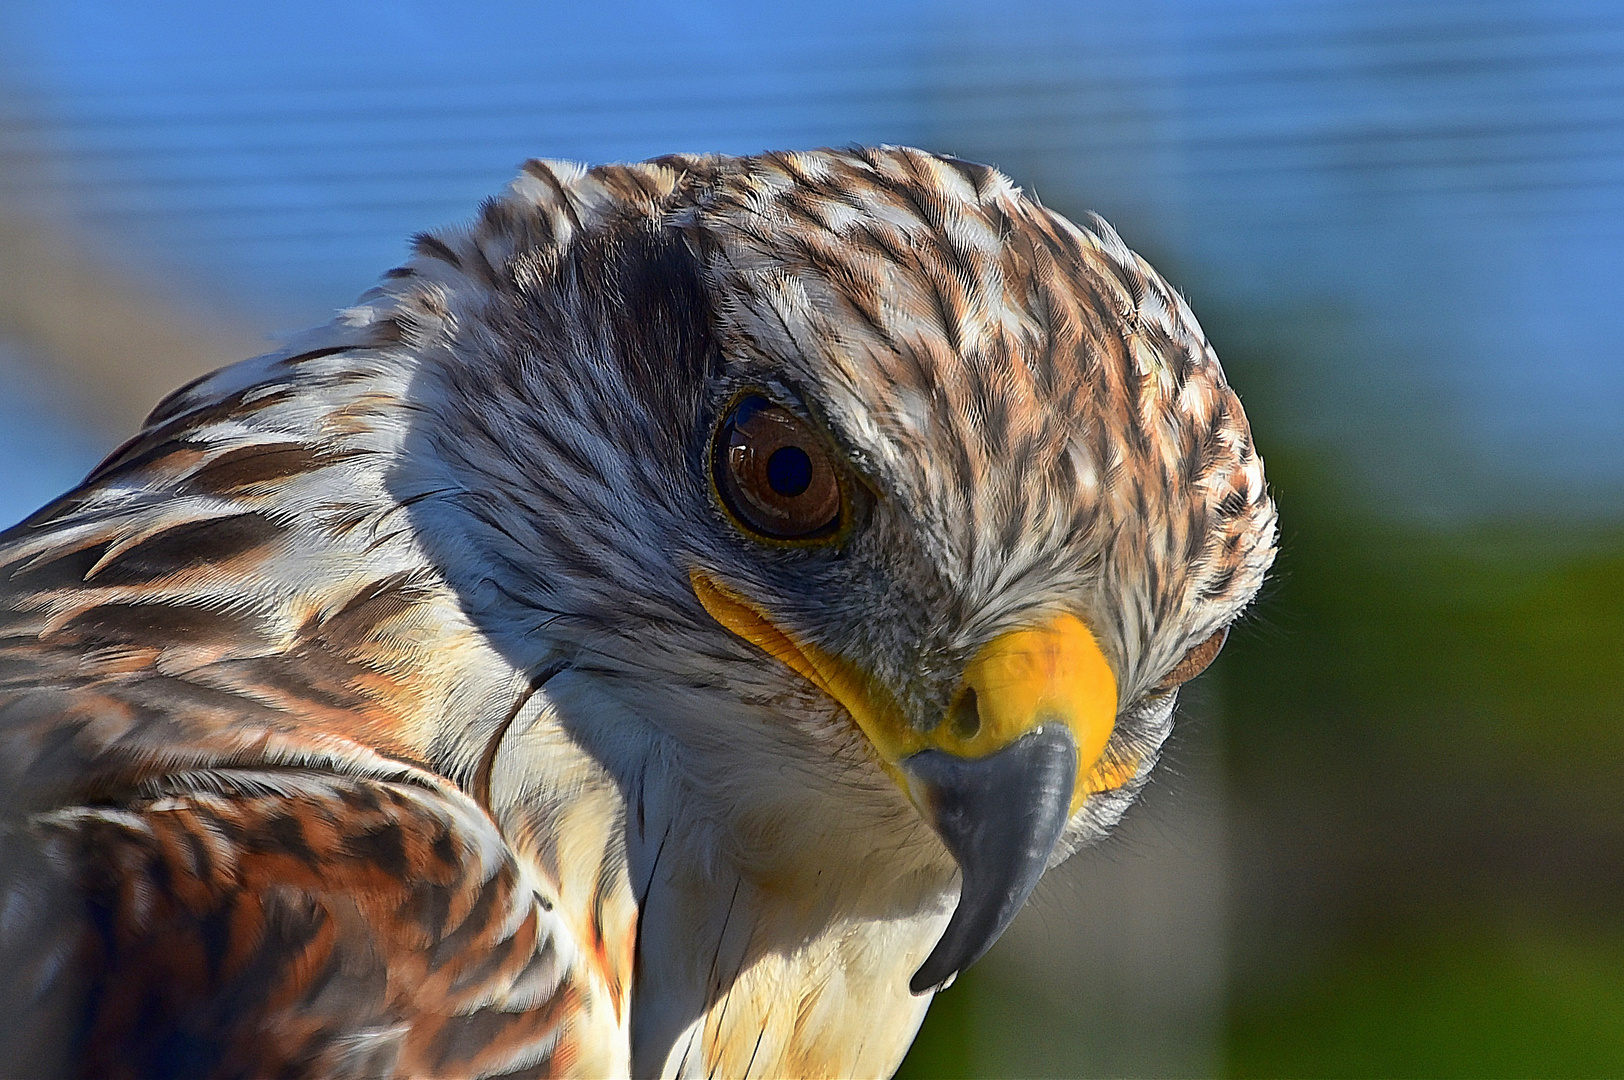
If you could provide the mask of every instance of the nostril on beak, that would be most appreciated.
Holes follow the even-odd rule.
[[[973,739],[979,732],[981,724],[975,688],[967,687],[950,709],[950,721],[953,732],[961,740]]]

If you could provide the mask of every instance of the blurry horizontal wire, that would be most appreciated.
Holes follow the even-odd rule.
[[[205,219],[312,222],[327,216],[352,217],[338,229],[306,228],[293,232],[277,232],[272,227],[244,230],[185,229],[187,243],[227,246],[383,235],[394,236],[467,219],[473,214],[470,200],[448,196],[440,198],[329,202],[313,205],[276,206],[254,203],[231,206],[156,207],[143,209],[95,209],[82,212],[88,220],[126,219],[200,223]],[[1385,195],[1415,197],[1438,195],[1487,195],[1624,191],[1624,169],[1610,175],[1575,177],[1442,178],[1411,170],[1399,181],[1374,189]],[[1245,205],[1256,197],[1244,188],[1203,192],[1193,197],[1199,202]],[[379,222],[370,226],[355,223],[353,216],[385,214],[409,219],[405,227]],[[1368,174],[1378,170],[1354,165],[1337,171],[1345,175]],[[1279,204],[1272,201],[1267,208],[1272,222],[1278,220]],[[1223,175],[1223,170],[1201,170],[1193,175],[1206,177]],[[1429,204],[1427,212],[1438,213],[1438,206]],[[1307,220],[1324,223],[1322,216]]]
[[[1455,49],[1473,43],[1500,42],[1522,49],[1530,43],[1575,37],[1592,44],[1596,38],[1624,33],[1624,20],[1616,17],[1575,17],[1568,13],[1506,16],[1478,0],[1453,6],[1436,3],[1421,5],[1405,0],[1381,4],[1360,0],[1341,5],[1301,5],[1324,10],[1345,9],[1359,24],[1338,31],[1319,24],[1309,28],[1231,33],[1234,20],[1223,6],[1210,9],[1223,21],[1203,23],[1199,4],[1187,8],[1188,34],[1202,56],[1251,64],[1257,55],[1309,51],[1431,50],[1442,44]],[[868,27],[862,34],[820,39],[808,33],[798,41],[799,52],[813,61],[775,62],[775,71],[795,74],[827,71],[832,63],[850,62],[855,49],[892,64],[901,55],[917,60],[924,49],[937,61],[953,64],[982,58],[971,46],[912,27],[881,34]],[[241,69],[220,65],[216,54],[166,56],[167,64],[201,77],[217,71],[217,87],[141,91],[141,97],[212,101],[223,87],[240,94]],[[1145,51],[1170,48],[1151,21],[1125,17],[1096,29],[1117,44]],[[150,64],[122,71],[108,64],[101,71],[110,88],[67,89],[51,94],[59,100],[78,101],[128,96],[128,76],[151,77]],[[429,84],[439,91],[491,91],[533,85],[507,76],[469,78],[465,68],[429,74]],[[646,76],[663,72],[675,76],[692,76],[691,67],[671,64],[668,51],[626,49],[616,55],[622,66]],[[343,73],[325,70],[317,86],[281,87],[266,92],[284,95],[302,94],[318,98],[377,90],[371,83],[345,83]],[[567,53],[548,57],[548,66],[560,83],[606,78],[602,63],[574,61]],[[11,78],[24,81],[35,73],[24,63],[13,63]],[[1102,22],[1110,13],[1102,10],[1093,17]],[[605,81],[619,81],[611,72]]]
[[[1423,123],[1344,122],[1339,129],[1188,133],[1175,140],[1157,133],[1089,140],[1090,147],[1106,150],[1140,149],[1172,143],[1195,150],[1251,152],[1258,149],[1347,145],[1367,146],[1393,143],[1540,138],[1546,139],[1567,135],[1612,135],[1624,127],[1624,111],[1593,117]],[[237,143],[204,146],[52,147],[47,154],[69,157],[138,157],[180,155],[217,158],[222,154],[329,155],[334,149],[349,152],[423,149],[432,150],[495,148],[503,145],[489,136],[473,138],[419,138],[329,142],[306,138],[298,141]],[[1145,108],[1096,109],[1051,104],[1045,111],[1028,110],[999,118],[1028,127],[1088,123],[1106,128],[1145,120]],[[105,186],[106,177],[92,176],[27,180],[14,175],[8,186],[20,191],[32,186]],[[117,185],[208,185],[210,176],[119,177]],[[645,113],[615,112],[624,122],[619,128],[592,127],[598,137],[650,131]],[[838,99],[805,96],[771,105],[780,115],[786,103],[814,113],[841,104]],[[356,173],[276,174],[287,179],[338,181],[369,176],[365,170]],[[513,114],[530,120],[556,124],[560,118],[573,119],[571,112],[534,110]],[[37,148],[0,145],[0,157],[24,158],[41,156]],[[732,113],[726,113],[741,130],[748,126]]]
[[[390,86],[397,93],[427,86],[445,90],[468,89],[482,92],[538,85],[533,72],[539,67],[547,72],[550,83],[575,84],[619,80],[618,72],[636,72],[640,77],[694,77],[694,58],[663,46],[658,49],[639,48],[636,43],[619,42],[602,51],[591,42],[565,42],[545,55],[545,65],[525,62],[522,75],[500,70],[503,61],[481,56],[481,64],[471,68],[455,50],[446,54],[450,64],[435,67],[433,56],[412,56],[412,81]],[[871,31],[828,40],[806,32],[797,35],[790,53],[773,47],[781,42],[766,43],[773,55],[771,75],[795,77],[823,72],[832,64],[867,59],[876,70],[906,58],[913,62],[929,44],[929,38],[914,26],[891,35]],[[243,66],[234,61],[222,64],[220,55],[212,52],[165,57],[163,72],[185,71],[187,86],[142,90],[145,95],[177,99],[208,100],[220,91],[243,93]],[[301,71],[290,56],[277,65],[279,79],[309,75],[306,81],[281,82],[262,91],[279,95],[306,95],[319,98],[378,90],[378,83],[370,77],[356,81],[350,74],[358,67],[338,68],[323,65],[312,71]],[[70,86],[52,94],[65,100],[90,99],[113,95],[135,82],[150,82],[155,76],[154,58],[149,55],[121,66],[104,62],[95,69],[101,85]],[[14,51],[8,75],[12,82],[44,82],[55,70],[49,61],[41,63]],[[387,43],[382,50],[357,47],[355,55],[364,61],[399,59]],[[742,36],[734,41],[754,57],[767,50]]]
[[[398,92],[389,103],[297,108],[217,109],[190,114],[132,111],[86,115],[47,106],[21,111],[14,106],[0,115],[0,127],[45,128],[65,134],[83,131],[245,128],[265,126],[447,121],[497,122],[507,118],[530,118],[542,107],[577,116],[623,113],[702,112],[710,110],[770,111],[802,103],[873,105],[899,96],[936,101],[962,98],[975,103],[998,97],[1025,99],[1076,95],[1082,92],[1119,90],[1142,94],[1155,90],[1150,84],[1161,77],[1169,88],[1198,94],[1215,89],[1234,91],[1277,83],[1293,85],[1316,81],[1346,81],[1408,73],[1429,79],[1452,80],[1471,74],[1505,76],[1515,69],[1556,70],[1572,75],[1587,67],[1614,74],[1624,62],[1624,42],[1620,48],[1532,57],[1456,58],[1431,57],[1351,68],[1317,61],[1278,69],[1213,70],[1166,76],[1142,73],[1118,78],[1101,77],[1012,78],[1006,69],[984,83],[963,76],[955,83],[912,82],[889,87],[856,85],[837,90],[764,93],[735,86],[710,93],[672,93],[676,85],[637,81],[651,88],[645,93],[616,98],[571,87],[571,95],[522,105],[493,101],[445,105],[401,104]],[[1233,105],[1211,104],[1190,107],[1192,117],[1236,111]],[[1587,100],[1598,91],[1611,97],[1621,89],[1614,86],[1585,88]],[[836,81],[873,73],[875,69],[846,69]],[[626,80],[605,77],[602,86],[625,88]],[[432,95],[441,97],[449,88],[429,86]],[[108,95],[127,106],[132,95]]]
[[[1157,80],[1199,92],[1214,84],[1224,88],[1403,75],[1452,80],[1471,74],[1503,76],[1519,70],[1616,71],[1624,54],[1624,21],[1575,25],[1570,32],[1585,34],[1585,47],[1543,51],[1534,46],[1560,28],[1534,22],[1509,23],[1500,36],[1514,47],[1476,56],[1463,51],[1460,46],[1485,35],[1485,27],[1468,23],[1440,25],[1430,36],[1413,27],[1397,30],[1362,29],[1340,42],[1322,33],[1301,35],[1302,51],[1314,54],[1302,60],[1260,66],[1250,53],[1282,50],[1264,40],[1242,49],[1237,42],[1207,39],[1194,43],[1179,72],[1159,73],[1140,64],[1121,76],[1103,74],[1047,80],[1011,79],[1008,64],[971,51],[949,48],[914,56],[904,70],[973,72],[980,65],[996,76],[974,90],[1021,94],[1065,93],[1082,83],[1145,92]],[[695,86],[692,69],[670,69],[666,79],[644,66],[634,76],[595,65],[544,84],[506,80],[430,79],[415,87],[438,98],[481,90],[481,97],[466,105],[410,106],[400,102],[414,90],[393,84],[335,86],[325,79],[320,87],[246,91],[237,80],[207,90],[131,92],[128,86],[51,93],[52,102],[82,106],[113,101],[122,106],[190,102],[202,106],[188,113],[85,115],[75,110],[49,116],[50,124],[64,128],[114,128],[133,122],[156,125],[349,122],[361,116],[373,120],[499,116],[512,112],[491,100],[493,90],[520,97],[567,86],[576,96],[556,104],[581,113],[622,109],[686,109],[705,106],[707,98],[666,96],[673,85]],[[898,69],[895,56],[857,56],[848,48],[811,63],[777,65],[773,81],[817,79],[843,83],[854,77],[892,76]],[[753,91],[741,99],[736,79],[717,79],[715,105],[769,107],[778,98]],[[629,86],[661,87],[655,96],[604,100],[604,89],[623,91]],[[0,124],[38,122],[41,113],[0,110]],[[1413,57],[1372,58],[1373,45],[1386,39],[1388,49],[1421,52]],[[265,96],[274,104],[220,109],[221,101],[254,97]],[[1611,30],[1618,39],[1611,48],[1596,48],[1596,30]],[[351,94],[379,100],[334,106],[333,99]],[[1027,54],[1022,65],[1032,70],[1051,58]],[[309,97],[322,103],[316,107],[275,104]],[[1440,42],[1454,51],[1430,50]],[[874,93],[878,85],[855,93]]]
[[[145,129],[162,130],[173,127],[242,129],[276,125],[305,126],[327,124],[423,123],[433,121],[464,121],[499,122],[505,119],[533,117],[541,107],[579,116],[633,112],[652,113],[737,109],[768,112],[809,100],[806,94],[752,94],[742,97],[737,89],[713,96],[671,95],[668,90],[648,97],[619,101],[583,96],[537,104],[513,105],[497,102],[462,105],[417,105],[359,106],[305,110],[267,108],[261,111],[201,113],[197,115],[129,114],[84,116],[67,113],[34,113],[27,120],[61,132],[127,128],[133,124]],[[877,100],[872,90],[854,89],[817,96],[816,101],[864,104]]]
[[[88,209],[83,213],[90,217],[169,218],[225,217],[237,219],[248,217],[313,217],[319,214],[366,214],[384,212],[444,211],[453,207],[460,217],[470,217],[472,210],[466,201],[447,198],[422,198],[418,199],[399,199],[335,201],[301,205],[250,203],[235,205],[197,205],[132,208],[110,208]]]
[[[1385,123],[1375,120],[1343,122],[1340,130],[1210,131],[1199,126],[1176,141],[1179,146],[1199,150],[1247,152],[1262,148],[1529,138],[1548,139],[1563,135],[1611,135],[1624,126],[1624,113],[1591,117],[1551,117],[1492,122],[1477,121]],[[218,158],[221,154],[290,156],[414,150],[439,151],[501,146],[501,142],[488,136],[474,138],[413,136],[391,139],[346,140],[340,137],[331,141],[311,138],[307,130],[296,140],[234,142],[217,145],[51,146],[44,156],[103,161],[121,158]],[[976,113],[953,116],[956,123],[973,123],[977,113],[1022,126],[1089,124],[1106,127],[1147,121],[1146,109],[1089,110],[1075,103],[1000,115],[983,101]],[[610,127],[595,125],[591,130],[598,138],[647,133],[653,129],[645,112],[627,110],[607,114],[623,122]],[[1110,150],[1152,147],[1174,142],[1164,135],[1154,133],[1095,140],[1090,145]],[[18,191],[36,185],[108,184],[107,177],[28,179],[15,173],[5,186]],[[803,96],[770,106],[781,119],[787,105],[815,114],[842,104],[837,98]],[[534,109],[510,115],[555,129],[562,120],[572,126],[576,115],[565,109]],[[42,148],[0,144],[0,160],[38,157]],[[750,126],[734,110],[717,110],[730,126],[744,132]],[[533,129],[504,135],[504,142],[547,134]],[[163,185],[166,177],[129,177],[130,182]],[[177,183],[208,183],[208,177],[190,176],[168,180]],[[920,104],[926,95],[919,101],[886,101],[893,113],[907,104]],[[1190,126],[1202,118],[1180,113],[1177,118]],[[884,120],[884,112],[871,115],[871,123]],[[364,126],[365,117],[352,121]]]
[[[1054,131],[1080,121],[1081,117],[1059,114],[1013,118],[1001,128],[1006,138],[1023,129],[1038,129],[1043,145],[1053,151],[1113,154],[1169,148],[1214,159],[1188,163],[1189,172],[1205,176],[1292,172],[1356,172],[1433,169],[1481,169],[1541,165],[1560,169],[1583,162],[1624,160],[1624,141],[1611,138],[1601,145],[1550,145],[1561,136],[1624,134],[1624,117],[1539,123],[1448,125],[1425,129],[1368,126],[1352,130],[1188,136],[1180,139],[1140,135],[1124,137],[1056,137]],[[105,175],[40,177],[32,180],[14,179],[0,187],[18,194],[39,190],[100,191],[112,195],[284,187],[289,184],[337,188],[357,184],[403,186],[491,184],[505,182],[520,162],[515,160],[496,170],[465,166],[384,171],[374,162],[343,170],[124,176],[110,183]],[[202,213],[228,214],[279,213],[312,205],[307,199],[290,208],[262,202],[220,206],[192,202],[184,206],[127,206],[131,214]],[[497,159],[512,141],[483,140],[454,144],[424,139],[419,146],[426,151],[463,150],[462,158]],[[225,152],[249,153],[241,148],[216,148],[215,159]],[[302,150],[311,157],[327,156],[317,147]],[[90,212],[120,212],[110,206]]]
[[[1476,1],[1461,5],[1457,17],[1440,17],[1446,6],[1402,1],[1385,5],[1363,2],[1345,5],[1357,23],[1341,28],[1321,22],[1304,29],[1232,34],[1234,18],[1219,5],[1212,8],[1225,17],[1216,30],[1204,31],[1197,4],[1182,13],[1192,59],[1234,60],[1270,78],[1269,69],[1257,67],[1257,57],[1306,52],[1335,55],[1421,52],[1424,68],[1433,65],[1448,50],[1461,51],[1486,44],[1495,44],[1494,59],[1520,55],[1543,44],[1575,38],[1586,46],[1624,35],[1624,18],[1576,18],[1555,14],[1529,17],[1495,18],[1492,5]],[[957,66],[988,62],[981,42],[954,36],[950,24],[886,35],[870,31],[836,40],[799,37],[792,55],[774,55],[771,72],[776,77],[824,76],[832,70],[895,70],[898,59]],[[695,72],[690,61],[673,63],[669,50],[641,53],[616,49],[612,68],[596,59],[583,60],[562,49],[547,58],[551,84],[581,86],[596,82],[621,83],[629,71],[648,81],[662,77],[692,81]],[[1099,26],[1098,12],[1090,24],[1090,38],[1108,38],[1120,50],[1131,49],[1139,56],[1175,47],[1151,20],[1122,20]],[[424,70],[419,84],[440,92],[518,90],[536,85],[535,81],[506,75],[469,77],[466,67],[448,71]],[[370,81],[345,82],[343,74],[324,69],[317,85],[282,85],[263,91],[281,96],[305,95],[325,99],[338,95],[375,92],[379,87]],[[243,94],[240,68],[221,69],[218,85],[143,91],[143,97],[211,102],[220,91]],[[71,102],[125,94],[129,76],[151,77],[149,64],[125,73],[103,67],[110,88],[65,89],[52,95]],[[1022,51],[1027,62],[1076,57],[1062,30],[1059,38],[1047,33]],[[173,57],[170,67],[189,71],[194,79],[208,74],[213,56]],[[1550,58],[1566,64],[1584,53],[1572,51]],[[33,74],[25,64],[15,64],[13,79]],[[1401,17],[1381,17],[1374,12],[1384,6]],[[387,88],[396,94],[412,88],[393,84]]]
[[[1473,42],[1505,42],[1517,47],[1542,40],[1575,37],[1591,40],[1599,36],[1624,34],[1624,18],[1494,18],[1479,0],[1463,6],[1463,18],[1419,20],[1383,20],[1371,17],[1374,4],[1363,2],[1355,5],[1360,24],[1339,33],[1318,25],[1310,29],[1243,34],[1201,33],[1195,27],[1190,36],[1198,39],[1203,51],[1209,55],[1249,59],[1257,53],[1275,53],[1296,49],[1324,49],[1337,46],[1367,50],[1376,47],[1398,50],[1434,50],[1439,44],[1456,47]],[[1439,4],[1420,5],[1407,1],[1387,6],[1413,13],[1438,10]]]
[[[549,66],[549,80],[450,75],[405,86],[365,79],[308,86],[196,86],[210,66],[199,57],[188,89],[87,88],[0,98],[0,192],[13,200],[60,194],[77,219],[165,237],[180,250],[242,247],[259,252],[404,235],[401,226],[467,219],[479,197],[499,191],[524,156],[657,144],[703,149],[807,132],[813,142],[834,129],[902,139],[927,129],[949,144],[962,131],[999,153],[1049,155],[1106,166],[1135,154],[1175,154],[1158,167],[1190,182],[1195,203],[1258,209],[1278,220],[1279,197],[1263,207],[1252,180],[1317,176],[1403,214],[1409,200],[1452,195],[1443,213],[1504,212],[1470,196],[1616,196],[1624,179],[1624,20],[1614,17],[1538,19],[1484,5],[1379,5],[1391,15],[1371,20],[1369,4],[1321,7],[1347,13],[1350,22],[1236,33],[1193,12],[1180,42],[1161,39],[1126,19],[1109,27],[1112,42],[1142,50],[1135,62],[1080,64],[1059,40],[1038,43],[1015,65],[961,37],[870,34],[853,42],[804,43],[798,55],[765,71],[699,74],[662,56],[608,67],[567,57]],[[1297,87],[1339,95],[1337,108],[1299,111]],[[1596,203],[1565,197],[1539,205],[1540,214],[1594,212]],[[1304,207],[1301,225],[1314,225],[1316,191],[1299,184],[1283,197]]]
[[[1223,146],[1212,148],[1239,152],[1273,149],[1303,152],[1329,148],[1363,147],[1367,156],[1329,160],[1207,161],[1188,163],[1182,168],[1190,174],[1205,177],[1306,173],[1428,172],[1436,170],[1487,171],[1511,168],[1540,167],[1561,171],[1582,163],[1624,161],[1624,148],[1611,147],[1464,153],[1432,156],[1410,155],[1368,156],[1370,149],[1404,146],[1400,141],[1372,136],[1367,140],[1252,140],[1249,148]],[[372,187],[381,179],[374,168],[349,172],[321,174],[277,174],[260,177],[136,178],[122,182],[113,190],[132,193],[145,190],[220,192],[278,188],[289,184],[316,185],[339,189],[366,182]],[[220,204],[202,200],[178,204],[83,207],[88,214],[163,215],[189,213],[236,215],[276,215],[313,209],[352,209],[412,204],[381,200],[359,203],[308,199],[295,202],[256,201]],[[464,169],[412,172],[387,177],[389,184],[418,190],[426,186],[465,187],[484,184],[493,195],[512,176],[514,169]],[[1146,150],[1166,145],[1188,150],[1202,149],[1199,142],[1161,144],[1157,143],[1058,138],[1045,140],[1045,148],[1058,152]],[[41,182],[40,186],[104,190],[98,184]]]

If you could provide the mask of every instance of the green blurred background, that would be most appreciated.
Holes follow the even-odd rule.
[[[613,160],[671,152],[902,141],[992,162],[1066,214],[1100,210],[1189,297],[1245,402],[1281,511],[1282,547],[1273,578],[1213,670],[1190,687],[1159,778],[1114,838],[1051,874],[1003,943],[936,1002],[904,1076],[1624,1076],[1624,6],[1614,2],[1159,0],[1128,6],[1043,0],[987,5],[890,0],[812,4],[609,2],[592,5],[473,3],[118,4],[110,0],[0,0],[0,520],[13,521],[75,480],[171,385],[329,316],[400,258],[412,231],[465,217],[530,155]]]

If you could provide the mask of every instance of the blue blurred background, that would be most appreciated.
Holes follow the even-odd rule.
[[[1281,505],[1285,542],[1274,581],[1212,675],[1197,683],[1162,777],[1116,839],[1058,871],[989,959],[941,997],[904,1072],[914,1075],[1624,1075],[1624,5],[1576,0],[1008,2],[658,3],[118,3],[113,0],[0,1],[0,524],[12,522],[72,483],[173,384],[326,318],[402,258],[413,231],[466,218],[531,155],[600,161],[666,154],[899,141],[993,163],[1063,213],[1101,212],[1186,293],[1243,395]]]

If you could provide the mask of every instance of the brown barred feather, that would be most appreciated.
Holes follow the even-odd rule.
[[[1172,721],[1168,673],[1237,618],[1272,561],[1276,518],[1245,416],[1185,302],[1098,218],[1081,228],[1034,203],[991,168],[899,147],[728,158],[684,155],[590,170],[536,161],[467,228],[418,236],[413,259],[326,328],[178,390],[80,486],[0,537],[0,963],[17,976],[1,994],[0,1058],[42,1072],[129,1076],[880,1075],[896,1067],[929,1000],[906,989],[956,897],[952,862],[837,703],[717,625],[695,598],[688,571],[701,566],[761,598],[799,638],[861,662],[918,725],[936,722],[968,657],[997,634],[1059,607],[1092,627],[1117,677],[1121,706],[1099,786],[1067,828],[1055,860],[1108,829],[1144,782]],[[765,548],[739,534],[710,495],[707,440],[723,406],[748,387],[802,410],[861,480],[861,520],[837,553]]]
[[[190,791],[181,777],[164,782],[170,793],[131,798],[115,809],[82,808],[40,815],[34,824],[44,851],[83,892],[87,917],[78,959],[92,975],[82,1071],[99,1076],[278,1074],[335,1076],[500,1074],[547,1060],[575,1010],[538,898],[490,828],[459,800],[414,786],[296,773],[220,772],[210,774],[206,791]]]

